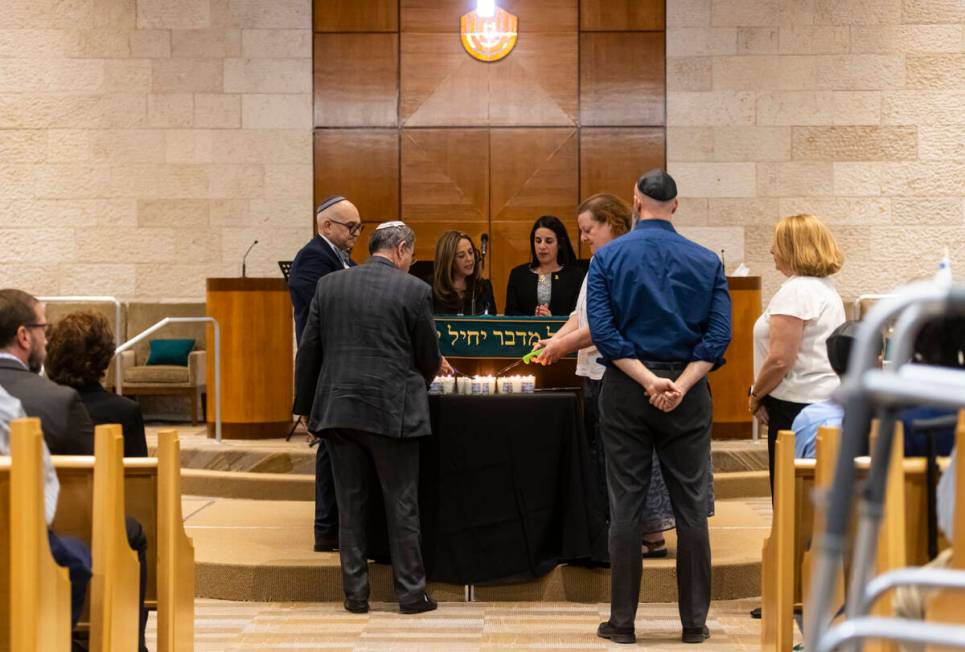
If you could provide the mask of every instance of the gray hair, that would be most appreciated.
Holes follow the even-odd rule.
[[[411,228],[405,225],[399,225],[397,226],[389,226],[376,229],[371,235],[368,248],[370,255],[377,252],[395,249],[400,243],[404,243],[408,247],[414,247],[415,233]]]

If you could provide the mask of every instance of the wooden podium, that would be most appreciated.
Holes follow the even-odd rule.
[[[221,328],[222,438],[248,439],[284,437],[292,425],[291,410],[293,399],[293,333],[292,310],[287,284],[283,278],[208,278],[207,283],[207,315],[217,320]],[[215,393],[213,326],[208,325],[207,401],[207,428],[209,437],[214,437]]]
[[[713,415],[712,438],[717,439],[749,438],[752,434],[752,416],[748,411],[748,391],[754,380],[754,361],[753,326],[762,312],[761,277],[727,277],[732,304],[732,340],[725,354],[726,364],[708,376],[713,399]]]

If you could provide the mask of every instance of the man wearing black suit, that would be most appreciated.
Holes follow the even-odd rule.
[[[340,510],[339,547],[347,611],[367,613],[369,592],[367,557],[366,520],[370,476],[373,464],[384,498],[396,592],[402,613],[417,613],[437,608],[426,594],[418,500],[419,437],[431,435],[427,387],[442,365],[432,313],[432,287],[407,273],[413,258],[414,232],[401,222],[386,222],[375,230],[369,244],[370,257],[363,265],[319,280],[296,359],[296,414],[310,414],[309,428],[327,438],[334,461],[336,491]]]
[[[343,197],[336,195],[324,199],[316,211],[317,235],[298,252],[292,263],[288,281],[294,313],[297,342],[301,340],[318,280],[331,272],[350,268],[356,265],[349,255],[363,227],[358,210],[352,203]],[[324,440],[319,442],[316,452],[316,478],[314,531],[315,537],[314,550],[318,552],[336,550],[338,542],[338,512],[328,446]]]
[[[31,416],[40,418],[45,441],[53,454],[70,454],[93,455],[93,424],[76,390],[56,384],[39,375],[46,357],[46,318],[43,304],[26,292],[13,289],[0,290],[0,385],[10,394],[20,400],[26,413]]]
[[[39,375],[47,355],[47,325],[44,305],[30,294],[16,289],[2,289],[0,293],[0,385],[11,395],[20,400],[27,415],[40,418],[45,442],[52,455],[94,455],[93,423],[76,390],[53,382]],[[145,652],[145,632],[147,613],[144,607],[147,572],[146,560],[147,540],[141,524],[131,517],[126,517],[126,528],[129,545],[137,553],[140,567],[139,636],[138,650]]]

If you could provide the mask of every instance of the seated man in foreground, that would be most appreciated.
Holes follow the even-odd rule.
[[[88,585],[91,577],[91,557],[89,548],[81,541],[67,537],[60,537],[49,529],[56,512],[60,486],[46,443],[43,443],[44,477],[44,499],[45,519],[48,526],[48,541],[52,557],[58,565],[68,569],[71,586],[71,619],[72,627],[76,625],[82,613]],[[27,417],[20,402],[0,387],[0,455],[10,455],[10,422],[15,419]]]
[[[93,423],[76,389],[59,385],[39,375],[46,359],[48,325],[43,304],[29,293],[13,289],[2,289],[0,293],[0,386],[21,402],[26,415],[40,418],[46,446],[53,455],[94,455]],[[147,571],[146,558],[147,540],[141,525],[136,519],[126,517],[126,528],[129,545],[138,554],[140,569],[140,607],[139,650],[146,651],[144,637],[148,614],[144,606]]]

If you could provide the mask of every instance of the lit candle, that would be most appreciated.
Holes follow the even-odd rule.
[[[512,393],[522,393],[522,376],[518,375],[511,376]]]
[[[469,394],[471,391],[471,379],[467,377],[463,376],[457,379],[457,386],[458,394]]]
[[[530,393],[534,392],[535,388],[535,376],[531,375],[522,377],[521,386],[521,391],[524,393]]]
[[[456,380],[454,376],[443,376],[441,379],[441,389],[443,394],[453,394],[455,390],[455,384]]]
[[[497,389],[500,394],[507,394],[513,392],[513,385],[511,377],[500,377],[497,381]]]

